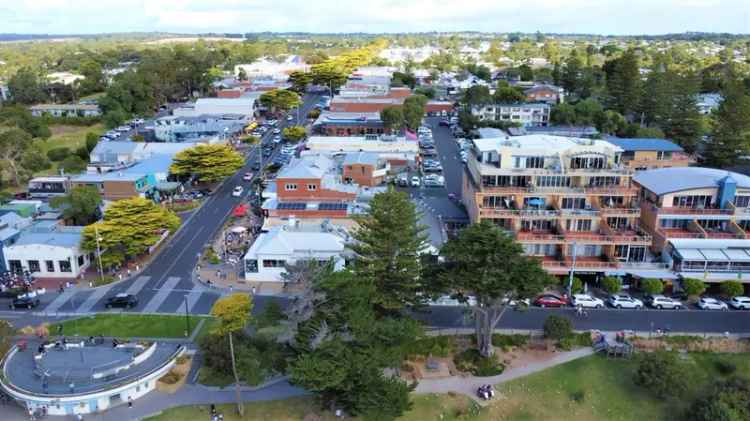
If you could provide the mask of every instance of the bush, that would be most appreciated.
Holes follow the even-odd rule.
[[[602,279],[601,284],[602,288],[609,294],[615,294],[621,291],[622,287],[622,283],[620,279],[616,277],[607,276]]]
[[[434,336],[430,337],[425,337],[414,341],[406,345],[405,350],[406,355],[413,356],[427,356],[431,355],[437,357],[448,357],[455,349],[455,338],[451,336]]]
[[[520,347],[528,344],[529,336],[521,334],[506,335],[498,334],[492,334],[492,346],[501,348]]]
[[[75,174],[83,172],[87,166],[87,162],[82,159],[76,155],[71,155],[66,158],[59,164],[59,168],[63,169],[67,174]]]
[[[84,146],[81,146],[75,150],[75,154],[85,161],[88,162],[89,158],[89,153],[88,149]]]
[[[181,378],[181,376],[173,370],[170,370],[169,372],[162,376],[159,380],[161,382],[167,384],[176,384]]]
[[[89,153],[95,148],[99,141],[99,137],[96,133],[90,132],[86,134],[86,149],[87,149]]]
[[[50,161],[56,162],[61,161],[67,157],[71,155],[71,150],[66,147],[56,147],[58,148],[53,148],[47,151],[47,156]]]
[[[256,327],[260,329],[277,325],[280,321],[286,318],[286,317],[280,305],[275,301],[271,301],[265,306],[263,310],[254,320]]]
[[[648,389],[662,399],[671,396],[680,396],[687,388],[687,367],[680,363],[675,352],[657,351],[652,353],[644,353],[639,356],[638,366],[634,378],[634,382],[638,385]]]
[[[571,339],[574,346],[585,347],[592,346],[592,340],[590,332],[582,332],[580,333],[574,333]]]
[[[743,284],[737,281],[725,281],[720,284],[720,290],[722,295],[728,298],[731,298],[742,295],[744,293],[744,289]]]
[[[544,336],[545,338],[552,339],[559,341],[563,339],[571,337],[573,333],[572,328],[572,323],[569,318],[557,315],[550,315],[545,321],[543,326]]]
[[[641,280],[640,287],[641,291],[647,294],[654,295],[661,294],[664,289],[664,285],[662,281],[658,279],[654,278],[646,278]]]
[[[314,109],[309,112],[308,111],[307,118],[310,119],[316,119],[320,116],[321,112],[321,110],[319,109]]]
[[[504,366],[497,361],[494,357],[488,358],[482,357],[478,350],[472,348],[464,351],[454,357],[454,364],[459,371],[470,372],[475,376],[482,377],[487,377],[501,374],[504,370]]]
[[[571,393],[570,394],[570,400],[577,403],[581,403],[586,400],[585,399],[586,395],[584,390],[578,390]]]
[[[727,376],[735,373],[737,369],[736,364],[730,361],[724,360],[717,360],[715,363],[715,367],[720,374]]]
[[[238,371],[241,381],[247,384],[254,385],[260,384],[272,375],[285,373],[287,365],[287,360],[291,355],[287,347],[272,340],[259,337],[250,337],[243,333],[235,333],[233,337]],[[223,335],[209,334],[202,338],[199,344],[204,360],[204,365],[217,374],[232,377],[231,358],[227,336]]]
[[[698,296],[704,293],[706,289],[706,286],[704,282],[698,279],[692,278],[687,278],[682,281],[682,285],[683,289],[688,296]]]

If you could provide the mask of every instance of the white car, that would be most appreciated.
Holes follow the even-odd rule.
[[[574,307],[593,308],[604,308],[604,302],[602,299],[598,298],[585,294],[573,294],[572,304]]]
[[[658,309],[683,309],[683,304],[679,301],[674,299],[663,295],[655,295],[647,299],[647,301],[650,307]]]
[[[738,296],[732,298],[729,302],[729,304],[732,308],[740,310],[750,310],[750,297],[742,296]]]
[[[235,197],[241,197],[242,194],[244,190],[242,186],[236,186],[232,192],[232,196]]]
[[[707,310],[728,310],[727,304],[714,298],[708,297],[703,297],[699,299],[697,304],[700,309]]]
[[[291,121],[293,120],[293,116],[292,115],[288,115],[286,118],[287,121]]]
[[[614,294],[609,296],[608,301],[611,306],[619,309],[624,308],[635,309],[639,309],[643,308],[643,302],[630,296],[626,294]]]
[[[412,187],[420,187],[421,181],[420,183],[420,178],[417,176],[413,176],[410,183]]]
[[[281,133],[281,129],[276,128],[271,132],[275,135],[277,135]]]
[[[282,139],[280,135],[277,135],[273,137],[273,142],[275,143],[279,143],[283,140]]]
[[[127,132],[131,130],[131,127],[129,126],[120,126],[115,129],[115,130],[119,132]]]
[[[246,181],[252,181],[253,175],[253,173],[251,172],[246,172],[243,176],[243,180]]]

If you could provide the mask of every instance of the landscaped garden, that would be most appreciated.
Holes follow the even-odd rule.
[[[184,338],[187,327],[186,317],[179,315],[151,315],[129,314],[98,314],[94,316],[68,320],[50,326],[48,331],[52,334],[58,334],[58,326],[62,326],[62,336],[77,336],[86,337],[91,336],[122,337]],[[189,336],[196,328],[203,317],[189,316],[190,331]]]

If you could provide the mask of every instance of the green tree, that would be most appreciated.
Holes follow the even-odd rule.
[[[723,296],[729,298],[733,298],[733,297],[742,295],[744,292],[744,287],[742,283],[738,281],[725,281],[720,284],[720,290]]]
[[[730,77],[724,83],[722,94],[724,98],[714,116],[715,123],[710,141],[706,144],[704,158],[709,165],[721,168],[729,166],[737,162],[740,156],[744,156],[750,154],[750,98],[740,80],[735,77]]]
[[[493,96],[495,102],[500,103],[515,103],[524,102],[526,99],[526,97],[522,91],[514,87],[498,87],[495,92]]]
[[[0,126],[16,127],[25,131],[35,138],[41,138],[45,139],[50,137],[51,133],[46,122],[46,119],[33,117],[28,109],[21,106],[14,105],[10,106],[5,106],[0,109]]]
[[[422,95],[432,100],[436,97],[436,92],[434,88],[432,87],[426,87],[420,86],[422,87],[417,87],[414,92],[417,94]]]
[[[704,282],[699,279],[691,278],[685,278],[682,282],[682,287],[686,294],[691,297],[701,296],[706,290],[706,286]]]
[[[392,131],[397,131],[403,128],[405,123],[404,120],[403,109],[399,106],[391,106],[383,109],[380,113],[380,117],[383,122],[385,128]]]
[[[622,282],[618,277],[607,276],[602,279],[601,284],[603,289],[609,294],[614,294],[619,293],[622,289]]]
[[[94,150],[99,141],[99,137],[96,133],[90,132],[86,134],[86,148],[89,154]]]
[[[396,87],[401,87],[405,86],[414,89],[416,83],[416,79],[414,75],[410,73],[394,72],[392,76],[391,82],[391,86]]]
[[[576,120],[576,116],[575,107],[568,103],[562,103],[556,105],[552,108],[550,118],[553,124],[558,125],[571,125],[575,124]]]
[[[458,237],[447,242],[440,251],[445,260],[437,278],[442,287],[464,301],[469,295],[474,297],[475,303],[471,304],[471,310],[474,316],[477,344],[482,355],[488,357],[493,354],[491,339],[494,330],[507,308],[510,301],[531,298],[541,291],[545,285],[552,283],[550,278],[535,259],[525,256],[522,246],[498,228],[485,221],[468,227],[459,233]]]
[[[692,403],[685,413],[683,419],[690,421],[740,421],[750,419],[750,381],[745,377],[736,376],[731,378],[717,381],[700,394],[696,400]]]
[[[308,134],[303,126],[291,126],[283,129],[282,132],[283,138],[289,141],[297,142],[303,139]]]
[[[79,87],[82,94],[88,94],[103,91],[106,86],[106,81],[101,64],[91,59],[87,59],[81,63],[79,71],[85,78],[79,82]]]
[[[569,56],[565,61],[564,67],[562,71],[561,82],[562,86],[569,95],[577,96],[580,92],[581,86],[581,81],[583,70],[583,64],[575,49],[571,51]]]
[[[13,102],[21,104],[30,105],[46,101],[47,97],[43,87],[43,83],[37,74],[30,67],[23,67],[16,72],[8,81],[8,86]]]
[[[32,140],[30,135],[21,129],[14,128],[0,132],[0,168],[7,174],[9,174],[12,181],[12,185],[19,186],[30,177],[31,173],[27,167],[23,165],[23,159],[32,146]]]
[[[594,122],[595,126],[599,132],[605,135],[611,135],[619,132],[627,125],[625,118],[620,114],[612,110],[608,110],[598,113],[594,117]]]
[[[492,96],[487,86],[479,85],[474,85],[469,88],[464,92],[463,101],[466,104],[470,106],[484,105],[492,103]]]
[[[651,295],[657,295],[662,293],[664,289],[664,284],[660,279],[652,278],[645,278],[640,281],[640,289],[645,293]]]
[[[419,224],[419,218],[414,204],[404,192],[390,190],[375,195],[366,213],[354,217],[358,225],[353,234],[355,241],[352,248],[357,255],[355,270],[357,275],[369,280],[376,286],[375,294],[372,298],[373,303],[385,311],[396,311],[422,303],[419,293],[422,288],[420,276],[421,272],[420,254],[426,249],[425,227]]]
[[[151,245],[156,244],[164,231],[174,232],[180,226],[180,219],[172,212],[159,206],[152,201],[144,198],[137,197],[115,201],[105,211],[103,220],[87,226],[83,229],[81,248],[88,252],[97,252],[97,233],[99,237],[99,246],[102,251],[101,260],[104,267],[111,267],[121,264],[127,259],[146,253]]]
[[[182,151],[175,155],[173,162],[170,168],[170,173],[176,176],[184,176],[191,175],[204,182],[215,182],[233,174],[239,170],[244,164],[244,160],[242,156],[227,145],[207,145],[201,144],[196,146]]]
[[[610,106],[624,116],[628,116],[634,113],[637,109],[641,96],[641,80],[638,59],[633,49],[629,49],[618,58],[609,60],[605,62],[603,69],[606,75],[606,85],[608,96],[608,102]]]
[[[62,170],[67,174],[78,174],[86,170],[87,162],[77,155],[70,155],[60,162],[58,168]]]
[[[425,113],[425,107],[428,101],[427,98],[422,95],[413,95],[405,99],[402,108],[402,113],[403,111],[405,125],[412,131],[417,130],[420,126]]]
[[[571,337],[573,333],[573,328],[571,320],[566,317],[558,315],[551,315],[546,318],[543,327],[544,337],[558,341]]]
[[[113,109],[106,112],[103,117],[103,122],[107,128],[112,129],[121,125],[127,120],[128,116],[122,108],[118,107]]]
[[[96,221],[102,200],[101,196],[95,188],[90,186],[79,186],[73,188],[64,196],[52,198],[50,201],[51,206],[62,210],[62,214],[65,219],[70,221],[75,225],[81,226],[90,224]]]
[[[219,322],[215,332],[219,335],[226,335],[229,340],[230,351],[232,362],[233,373],[235,380],[235,389],[238,413],[242,416],[244,411],[240,394],[240,387],[233,341],[233,334],[243,330],[248,323],[253,304],[252,300],[249,294],[243,293],[235,293],[228,296],[221,298],[215,302],[211,310],[211,315],[217,318]]]
[[[304,94],[307,90],[307,86],[312,83],[313,77],[311,73],[305,72],[296,71],[289,74],[289,81],[292,85],[291,89],[296,92],[300,94]]]
[[[265,106],[269,108],[274,112],[284,112],[302,105],[302,101],[297,93],[290,90],[282,89],[276,89],[263,93],[258,100]]]
[[[658,397],[662,399],[672,396],[679,396],[687,390],[687,368],[679,361],[676,352],[657,351],[652,353],[641,353],[638,357],[638,365],[634,378],[634,382],[638,385],[648,389]]]

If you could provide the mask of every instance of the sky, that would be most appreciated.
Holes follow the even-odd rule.
[[[750,0],[391,0],[0,0],[0,33],[47,34],[87,34],[121,32],[148,32],[155,31],[189,33],[218,32],[242,33],[251,32],[366,32],[370,33],[443,31],[528,32],[613,34],[620,35],[676,33],[690,31],[750,33]]]

